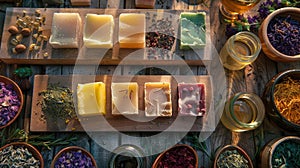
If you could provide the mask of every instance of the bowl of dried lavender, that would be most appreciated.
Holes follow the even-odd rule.
[[[0,129],[2,129],[8,126],[14,122],[22,111],[23,104],[24,102],[22,90],[20,88],[14,81],[9,78],[4,76],[0,76]]]
[[[70,146],[62,149],[57,153],[51,163],[51,168],[61,168],[72,167],[93,168],[97,168],[97,165],[95,160],[91,153],[86,150],[86,149],[76,146]]]
[[[227,145],[217,150],[214,161],[214,163],[213,167],[216,168],[253,168],[253,164],[249,156],[241,147],[234,145]]]
[[[159,155],[158,156],[152,165],[152,168],[163,168],[167,167],[178,168],[198,168],[198,156],[196,150],[191,147],[191,146],[184,144],[178,144],[166,150]]]
[[[293,168],[300,167],[300,137],[294,136],[288,136],[284,137],[276,138],[266,144],[260,154],[260,167],[265,168],[278,168],[289,167]]]
[[[44,161],[42,156],[40,152],[33,146],[27,143],[23,142],[12,142],[14,143],[7,144],[0,148],[0,167],[21,167],[40,168],[44,168]]]
[[[275,61],[280,62],[291,62],[300,60],[300,8],[292,7],[285,7],[276,10],[267,16],[260,26],[259,33],[259,37],[261,41],[262,45],[262,49],[266,56]]]

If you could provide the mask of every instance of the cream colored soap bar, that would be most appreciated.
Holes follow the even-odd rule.
[[[172,109],[171,96],[170,83],[166,82],[147,82],[144,89],[145,93],[145,114],[147,117],[158,116],[172,116]]]
[[[112,83],[111,87],[112,95],[112,113],[113,115],[122,114],[138,114],[138,84],[134,82],[130,82],[132,83]]]
[[[81,23],[81,19],[79,14],[77,13],[54,13],[53,16],[51,31],[51,34],[49,42],[52,46],[54,48],[78,48],[79,46],[79,38]]]
[[[105,15],[91,14],[87,14],[85,18],[85,22],[83,34],[84,45],[89,48],[112,48],[113,44],[113,37],[114,23],[114,19],[112,15]]]
[[[78,114],[81,116],[85,116],[98,115],[102,114],[102,115],[106,114],[106,93],[105,84],[102,82],[93,82],[95,83],[78,84],[77,91],[78,110]]]
[[[131,13],[121,13],[119,17],[119,40],[120,48],[144,48],[145,46],[145,14]]]

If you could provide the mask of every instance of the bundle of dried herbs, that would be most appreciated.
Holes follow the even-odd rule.
[[[217,167],[220,168],[247,168],[249,167],[248,164],[249,163],[247,159],[236,150],[226,150],[220,154],[217,160]]]
[[[282,82],[275,85],[274,96],[274,102],[276,106],[276,107],[282,116],[287,119],[287,120],[296,124],[300,124],[300,80],[296,80],[289,77],[284,79],[283,80]]]
[[[272,167],[275,168],[296,168],[300,167],[300,143],[290,140],[280,143],[277,147],[276,147],[272,156]]]
[[[38,95],[42,97],[41,102],[39,102],[39,105],[41,105],[42,111],[45,115],[46,118],[50,117],[51,118],[56,119],[58,118],[63,120],[67,123],[71,120],[77,118],[74,104],[72,95],[73,93],[69,88],[57,86],[58,85],[50,85],[47,89],[40,92]]]

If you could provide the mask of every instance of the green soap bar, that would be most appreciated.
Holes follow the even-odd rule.
[[[182,12],[180,15],[180,24],[181,28],[180,41],[180,49],[202,48],[206,43],[206,32],[205,21],[206,13],[204,12],[193,13],[191,12]]]

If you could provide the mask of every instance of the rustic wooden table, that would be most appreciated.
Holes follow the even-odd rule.
[[[155,143],[162,147],[169,147],[170,144],[182,143],[191,144],[187,137],[194,133],[189,133],[178,142],[178,138],[183,134],[179,132],[170,132],[164,135],[164,138],[157,142],[148,142],[144,139],[130,137],[146,137],[154,134],[150,132],[129,132],[122,134],[111,132],[95,132],[90,137],[88,133],[81,133],[56,133],[56,137],[65,137],[71,135],[79,137],[73,145],[81,146],[91,152],[97,161],[98,168],[107,167],[111,153],[108,149],[113,149],[123,144],[133,144],[139,146],[145,151],[152,151],[150,143]],[[228,144],[237,144],[248,152],[253,160],[255,166],[258,167],[258,155],[259,149],[270,140],[274,138],[293,134],[282,129],[272,123],[266,118],[261,127],[253,131],[238,133],[231,132],[220,123],[217,126],[214,132],[204,142],[207,147],[207,152],[212,156],[217,149]],[[228,97],[240,91],[251,92],[255,93],[260,96],[262,96],[265,84],[276,74],[281,71],[294,68],[300,68],[300,62],[292,63],[277,63],[269,60],[262,52],[256,61],[242,70],[238,71],[231,71],[225,70],[227,81]],[[156,0],[155,8],[160,9],[169,9],[180,10],[187,9],[191,10],[206,9],[210,15],[210,30],[211,40],[217,51],[220,51],[226,40],[224,23],[219,19],[219,10],[220,0],[209,0],[205,3],[194,4],[194,0],[170,0],[166,1],[160,0]],[[139,69],[145,69],[138,74],[149,75],[158,75],[162,73],[154,69],[148,68],[144,65],[129,65],[131,66],[122,65],[120,72],[115,72],[116,66],[111,65],[100,66],[82,65],[74,70],[74,65],[29,65],[35,74],[63,75],[78,74],[99,74],[99,75],[116,73],[122,75],[135,74]],[[123,0],[119,1],[111,0],[92,0],[91,6],[83,8],[106,8],[135,9],[134,0]],[[17,122],[17,126],[28,131],[29,126],[31,103],[32,89],[25,92],[26,104],[24,108],[24,112]],[[58,146],[48,150],[41,150],[45,161],[45,167],[49,167],[54,156],[63,146]],[[5,17],[6,7],[14,7],[15,4],[0,1],[0,29],[2,35],[3,26]],[[18,65],[14,64],[10,65],[1,63],[1,75],[13,77],[13,70],[23,65]],[[203,152],[198,149],[199,161],[199,167],[211,167],[213,161]],[[21,7],[37,8],[45,7],[44,1],[32,0],[23,0]],[[204,66],[191,65],[190,67],[195,75],[203,75],[208,74]],[[175,65],[166,67],[172,75],[185,75],[185,71]],[[46,7],[65,8],[73,8],[69,0],[60,0],[61,4],[50,4]],[[148,156],[148,167],[151,167],[154,160],[157,155]],[[29,80],[33,83],[33,76]],[[96,143],[95,139],[99,140]],[[75,8],[82,8],[77,6]]]

